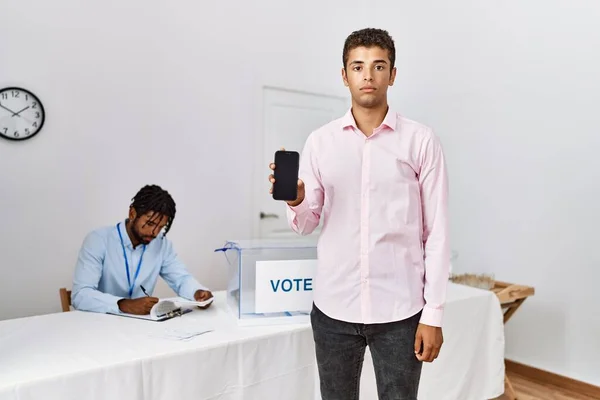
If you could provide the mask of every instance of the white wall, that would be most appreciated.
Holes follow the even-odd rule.
[[[130,197],[145,183],[159,183],[173,193],[179,209],[171,237],[192,272],[216,290],[225,286],[221,255],[211,252],[226,239],[247,237],[252,233],[252,199],[255,185],[267,187],[266,181],[253,182],[253,151],[260,119],[260,89],[263,84],[341,95],[346,93],[339,79],[341,47],[348,32],[369,25],[387,28],[397,41],[399,76],[391,98],[393,106],[406,115],[434,126],[445,144],[451,176],[453,248],[459,251],[460,269],[495,272],[496,278],[536,286],[536,296],[526,302],[507,327],[507,357],[600,386],[600,314],[596,312],[600,297],[593,289],[600,277],[598,253],[593,250],[600,214],[594,196],[599,190],[600,162],[593,158],[600,141],[595,135],[600,119],[594,108],[599,102],[600,4],[591,0],[549,1],[372,1],[239,2],[194,2],[103,1],[91,4],[78,1],[0,0],[0,86],[17,85],[32,89],[43,100],[48,116],[43,132],[28,143],[0,143],[0,242],[1,246],[0,319],[59,311],[57,287],[70,285],[77,250],[86,231],[125,218]],[[225,11],[233,3],[237,12]]]
[[[600,146],[600,3],[596,1],[474,1],[462,0],[449,2],[403,2],[397,12],[387,12],[385,7],[376,5],[377,25],[391,27],[397,42],[400,80],[393,103],[406,114],[434,126],[443,140],[448,157],[451,185],[452,242],[459,254],[458,266],[462,271],[494,272],[496,279],[536,286],[536,296],[528,299],[506,326],[508,358],[595,384],[600,386],[600,294],[596,289],[600,280],[600,254],[597,250],[600,224],[600,161],[597,157]]]
[[[24,86],[39,95],[48,115],[43,131],[30,141],[19,143],[0,142],[1,223],[0,238],[4,279],[0,279],[0,319],[59,311],[58,287],[70,287],[77,251],[86,232],[97,227],[115,223],[126,216],[130,199],[146,183],[158,183],[171,192],[177,203],[177,215],[170,237],[191,271],[210,287],[221,290],[224,286],[223,253],[212,253],[227,239],[245,239],[252,234],[252,193],[257,184],[268,191],[268,166],[263,165],[265,179],[253,183],[253,149],[260,118],[262,84],[345,95],[339,74],[342,40],[350,30],[360,25],[361,5],[357,2],[348,16],[314,0],[312,6],[321,9],[322,14],[307,9],[283,7],[279,1],[263,2],[263,8],[247,2],[197,2],[105,1],[101,2],[0,0],[0,86]],[[334,25],[324,24],[335,13],[341,17]],[[19,297],[23,300],[15,306],[6,300]],[[238,9],[233,15],[225,10],[233,5]],[[303,33],[308,20],[314,28]]]

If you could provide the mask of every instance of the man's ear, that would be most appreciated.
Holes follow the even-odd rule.
[[[346,69],[344,68],[342,68],[341,72],[343,81],[345,86],[347,87],[349,86],[347,78]]]
[[[136,215],[136,210],[132,207],[130,207],[129,212],[129,219],[133,221],[134,220],[135,220],[137,213]]]
[[[390,75],[390,79],[389,86],[393,86],[393,85],[395,81],[397,70],[395,66],[394,68],[392,68]]]

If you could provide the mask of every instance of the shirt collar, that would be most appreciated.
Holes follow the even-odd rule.
[[[127,232],[126,226],[127,222],[127,218],[119,223],[118,228],[120,231],[124,246],[129,248],[133,248],[133,246],[130,238]],[[117,235],[119,235],[119,232],[117,232]]]
[[[382,123],[382,126],[386,126],[391,129],[391,130],[396,131],[397,123],[397,116],[395,112],[391,111],[388,106],[388,111]]]
[[[397,122],[397,116],[395,112],[391,111],[388,106],[388,110],[384,119],[381,124],[378,128],[379,129],[384,126],[389,128],[394,131],[396,130]],[[349,128],[347,127],[352,127],[358,130],[355,120],[352,113],[351,107],[342,118],[342,129]]]
[[[356,129],[358,129],[354,118],[352,113],[352,109],[350,108],[342,118],[342,129],[349,128],[347,127],[352,127]]]

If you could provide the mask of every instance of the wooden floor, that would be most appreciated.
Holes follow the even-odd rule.
[[[566,391],[563,389],[555,387],[545,384],[541,384],[523,377],[519,375],[509,372],[508,376],[517,394],[518,400],[598,400],[591,397]],[[508,397],[502,396],[493,400],[506,400]]]

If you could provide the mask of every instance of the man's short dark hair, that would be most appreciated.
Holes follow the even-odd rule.
[[[366,47],[368,48],[376,46],[388,51],[392,69],[395,65],[395,45],[393,39],[386,30],[371,28],[366,28],[364,29],[352,32],[346,39],[343,50],[343,64],[345,69],[348,62],[348,55],[350,51],[358,47]]]

